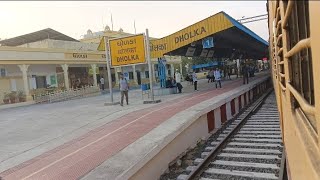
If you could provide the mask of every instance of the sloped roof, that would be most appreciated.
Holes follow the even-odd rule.
[[[54,30],[50,28],[46,28],[48,29],[45,29],[27,34],[4,40],[0,41],[0,44],[3,46],[17,46],[29,43],[34,42],[40,41],[46,39],[60,40],[65,41],[70,41],[79,42],[79,41],[73,38]]]
[[[186,55],[186,49],[193,43],[201,43],[198,49],[199,53],[194,53],[200,55],[202,48],[201,40],[207,37],[214,37],[215,49],[224,53],[218,56],[228,56],[235,49],[246,53],[250,56],[258,57],[260,56],[265,56],[268,48],[268,43],[256,34],[246,27],[224,12],[222,11],[187,27],[174,33],[159,39],[150,40],[151,47],[150,49],[151,53],[151,57],[161,57],[166,54],[177,55],[183,56]],[[102,51],[105,50],[104,39],[102,38],[99,45],[98,50]]]
[[[223,14],[231,21],[234,26],[236,26],[236,27],[249,35],[254,38],[258,41],[264,44],[264,45],[269,46],[269,43],[253,32],[245,26],[243,25],[233,18],[226,13],[222,11]]]

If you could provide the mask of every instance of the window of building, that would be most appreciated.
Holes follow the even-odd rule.
[[[149,71],[145,71],[145,78],[149,78]]]
[[[113,82],[115,82],[116,81],[115,74],[111,74],[112,83]]]
[[[129,72],[129,79],[134,79],[134,77],[133,74],[134,76],[133,72]]]
[[[0,77],[5,77],[6,75],[6,69],[4,68],[0,68]]]

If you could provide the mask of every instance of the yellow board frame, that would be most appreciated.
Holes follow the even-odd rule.
[[[122,66],[126,66],[136,64],[142,64],[146,63],[146,58],[145,35],[143,34],[138,34],[136,35],[111,39],[108,40],[111,64],[112,67]]]

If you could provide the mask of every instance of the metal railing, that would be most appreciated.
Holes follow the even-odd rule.
[[[99,87],[95,86],[86,86],[84,87],[76,89],[62,90],[44,94],[39,94],[34,96],[34,101],[37,103],[51,103],[56,102],[65,101],[73,99],[77,99],[90,96],[91,95],[100,91]]]

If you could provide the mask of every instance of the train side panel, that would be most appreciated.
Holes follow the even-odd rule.
[[[270,54],[273,71],[272,72],[273,82],[276,95],[281,124],[282,136],[284,141],[287,160],[287,167],[289,178],[295,180],[307,179],[314,180],[320,179],[320,138],[319,134],[320,128],[320,35],[320,1],[273,1],[269,0],[267,5],[269,17],[270,50]]]

